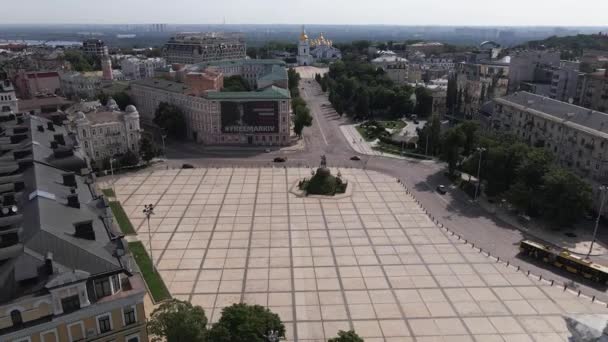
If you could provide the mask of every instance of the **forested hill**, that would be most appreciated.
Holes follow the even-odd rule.
[[[537,48],[541,47],[557,49],[564,51],[568,51],[576,56],[582,55],[583,50],[589,49],[600,50],[608,50],[608,33],[600,33],[598,34],[584,35],[580,34],[575,36],[571,36],[561,37],[553,36],[543,40],[530,41],[519,46],[522,48]]]

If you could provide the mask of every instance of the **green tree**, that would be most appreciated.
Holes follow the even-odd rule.
[[[363,342],[365,341],[352,330],[346,332],[341,330],[338,333],[338,337],[331,338],[327,341],[330,342]]]
[[[125,110],[125,108],[129,105],[133,105],[134,103],[131,98],[126,92],[122,91],[113,94],[112,97],[116,102],[118,106],[121,110]]]
[[[107,105],[107,103],[110,97],[107,93],[101,92],[100,91],[97,95],[97,101],[98,99],[103,106]]]
[[[140,148],[139,150],[141,159],[146,163],[149,163],[154,157],[158,155],[158,150],[153,143],[147,136],[143,136],[141,139],[140,144]]]
[[[438,115],[432,115],[431,120],[426,123],[423,129],[418,132],[418,152],[423,153],[427,153],[431,155],[436,155],[439,151],[441,147],[441,123]],[[427,140],[429,147],[426,146]]]
[[[236,92],[249,91],[251,90],[248,83],[247,82],[241,75],[233,75],[235,76],[231,76],[224,78],[224,85],[222,89],[223,92]]]
[[[458,162],[460,158],[460,152],[464,143],[466,138],[463,131],[455,127],[447,130],[444,134],[442,138],[442,149],[444,161],[445,159],[448,164],[448,171],[451,176],[454,176]]]
[[[549,170],[553,161],[553,156],[548,152],[540,148],[531,148],[518,168],[516,172],[516,181],[509,191],[507,197],[511,203],[528,214],[533,216],[538,214],[542,206],[541,188],[543,184],[543,179],[545,175]]]
[[[361,117],[368,118],[370,114],[370,98],[368,90],[362,87],[357,93],[357,100],[355,108],[356,114],[356,116]]]
[[[168,136],[178,140],[182,140],[186,138],[187,132],[187,125],[183,111],[178,107],[172,104],[165,102],[160,102],[156,111],[153,122],[160,127],[166,130]]]
[[[153,311],[147,324],[148,330],[152,336],[152,342],[159,342],[164,341],[169,342],[203,342],[207,341],[207,328],[206,330],[207,320],[204,311],[200,306],[194,306],[189,302],[172,299],[162,303]]]
[[[304,127],[310,127],[312,124],[313,118],[310,113],[309,109],[305,106],[301,106],[296,108],[294,119],[294,132],[297,136],[301,138]]]
[[[415,112],[420,116],[426,117],[432,113],[433,102],[433,98],[432,94],[430,90],[424,87],[418,87],[415,89],[416,99],[416,105]]]
[[[463,153],[465,155],[469,155],[473,150],[477,144],[478,140],[478,132],[479,124],[474,121],[468,120],[461,123],[457,126],[465,135],[465,140],[463,148],[464,148]]]
[[[140,159],[138,155],[129,149],[128,151],[121,156],[120,156],[119,160],[119,164],[122,166],[134,166],[138,164]]]
[[[209,341],[218,342],[267,342],[265,336],[271,331],[276,331],[279,337],[285,338],[285,328],[278,315],[263,307],[258,305],[234,304],[231,306],[227,307],[222,310],[222,314],[218,322],[213,325],[209,332]]]
[[[70,63],[73,69],[79,72],[86,72],[95,70],[99,70],[98,69],[96,64],[100,63],[98,58],[91,57],[84,55],[80,50],[65,50],[63,58]]]
[[[298,88],[299,84],[301,78],[298,72],[293,68],[289,68],[288,71],[288,86],[290,90],[295,88],[296,89]]]
[[[552,167],[543,177],[541,209],[544,217],[552,223],[567,226],[577,221],[591,206],[592,191],[590,185],[572,173],[563,169],[556,167]]]

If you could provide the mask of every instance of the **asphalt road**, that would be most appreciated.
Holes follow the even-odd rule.
[[[444,175],[444,164],[437,162],[404,160],[377,156],[359,155],[361,161],[350,161],[352,155],[357,155],[339,129],[339,125],[347,123],[347,119],[339,116],[331,107],[326,96],[314,80],[302,79],[300,93],[307,103],[314,118],[312,127],[304,129],[305,148],[301,151],[283,152],[274,150],[267,154],[261,149],[238,148],[232,149],[213,149],[191,144],[168,145],[167,149],[168,163],[173,166],[178,166],[185,162],[198,166],[212,167],[227,166],[255,167],[260,166],[308,166],[315,167],[319,164],[321,155],[327,155],[328,166],[365,168],[385,173],[401,180],[433,218],[455,233],[489,253],[546,279],[553,280],[561,284],[566,283],[588,295],[594,295],[604,301],[608,301],[607,288],[600,286],[547,265],[518,257],[518,242],[526,238],[525,234],[472,203],[466,194],[456,189],[450,189],[446,195],[440,195],[435,190],[437,185],[450,183]],[[283,164],[272,163],[272,159],[278,155],[287,157],[287,162]],[[607,257],[600,257],[600,261],[607,265]]]

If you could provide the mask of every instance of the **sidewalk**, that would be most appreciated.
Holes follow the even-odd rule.
[[[548,243],[567,250],[575,254],[584,255],[588,253],[592,238],[592,228],[586,227],[579,225],[568,230],[551,231],[538,225],[534,220],[528,223],[523,224],[512,214],[508,213],[507,209],[495,204],[489,203],[484,196],[479,198],[478,203],[483,209],[495,215],[502,220],[521,231],[538,239]],[[591,256],[599,256],[608,255],[608,248],[596,240],[592,251]],[[565,235],[565,233],[573,233],[575,236],[570,237]]]
[[[353,124],[349,125],[341,125],[340,129],[345,138],[350,145],[352,149],[361,154],[375,156],[404,160],[415,162],[430,163],[434,163],[434,160],[425,160],[407,157],[389,153],[385,153],[374,149],[371,143],[365,140],[357,130],[356,125]]]

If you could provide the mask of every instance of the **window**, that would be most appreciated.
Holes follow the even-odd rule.
[[[99,333],[102,334],[108,332],[112,330],[111,321],[111,314],[107,314],[97,317],[98,329]]]
[[[82,136],[86,138],[86,130],[83,129],[82,132]]]
[[[24,323],[23,322],[21,312],[18,310],[14,310],[10,312],[11,319],[13,326],[19,326]]]
[[[125,326],[130,325],[136,323],[137,319],[136,318],[136,313],[135,306],[129,306],[131,307],[123,308],[124,322]]]
[[[121,288],[120,279],[119,275],[114,275],[113,277],[112,275],[113,288],[115,293],[119,291]]]
[[[80,301],[78,295],[68,297],[64,298],[61,300],[63,312],[67,314],[75,311],[79,309],[80,309]]]
[[[126,342],[140,342],[139,335],[130,335],[132,336],[127,336],[125,339]]]
[[[109,278],[104,278],[94,280],[95,292],[98,298],[101,298],[107,296],[112,295],[112,292]]]

